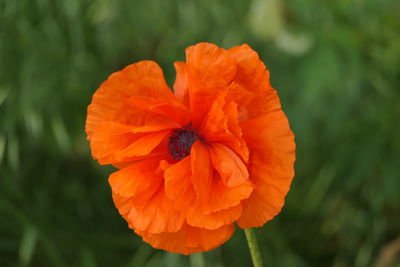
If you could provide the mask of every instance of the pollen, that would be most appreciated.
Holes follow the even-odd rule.
[[[192,129],[191,125],[188,125],[181,129],[178,129],[172,132],[171,137],[170,135],[168,146],[170,151],[169,152],[174,159],[181,160],[190,154],[190,151],[193,144],[197,141],[199,136],[198,136],[197,132],[193,129]]]

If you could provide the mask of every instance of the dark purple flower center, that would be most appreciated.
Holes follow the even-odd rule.
[[[187,125],[189,126],[186,126],[181,129],[174,130],[171,135],[169,139],[169,143],[168,144],[171,156],[175,159],[180,160],[181,160],[190,154],[190,150],[193,144],[197,141],[199,137],[197,133],[194,129],[192,129],[191,125]]]

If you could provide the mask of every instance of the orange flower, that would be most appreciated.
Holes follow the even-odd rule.
[[[210,250],[227,241],[234,232],[234,222],[241,228],[259,227],[278,214],[282,207],[294,174],[295,147],[294,138],[285,115],[281,109],[279,97],[270,84],[268,71],[255,52],[246,44],[226,50],[209,43],[200,43],[186,49],[186,62],[175,62],[177,74],[173,93],[166,84],[161,68],[153,61],[142,61],[128,66],[121,71],[112,74],[97,90],[88,109],[86,129],[93,157],[101,164],[111,164],[119,169],[109,177],[114,202],[120,213],[134,231],[153,247],[184,254]]]

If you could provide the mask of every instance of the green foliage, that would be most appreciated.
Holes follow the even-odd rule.
[[[327,1],[295,0],[219,0],[148,0],[144,1],[80,0],[0,0],[0,266],[220,266],[250,266],[250,257],[242,231],[237,231],[230,241],[214,251],[189,257],[154,250],[134,235],[113,206],[107,177],[114,169],[99,166],[91,158],[84,132],[86,109],[97,86],[110,74],[128,64],[144,59],[156,60],[163,67],[168,83],[172,85],[175,73],[171,63],[184,59],[184,48],[200,41],[209,41],[226,48],[246,42],[257,50],[271,72],[272,85],[277,89],[296,136],[297,148],[296,176],[282,213],[275,219],[256,231],[266,266],[384,266],[385,262],[399,263],[399,254],[390,257],[386,250],[400,235],[400,89],[400,2],[395,0],[331,0]]]

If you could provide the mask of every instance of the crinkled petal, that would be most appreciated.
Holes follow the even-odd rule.
[[[135,134],[131,130],[132,127],[116,123],[110,122],[103,122],[97,126],[97,130],[91,135],[90,146],[93,158],[98,160],[100,164],[109,164],[114,161],[113,156],[114,152],[121,150],[127,147],[131,143],[135,140]]]
[[[157,97],[139,96],[131,97],[126,101],[133,107],[143,110],[147,111],[151,114],[157,114],[164,117],[164,121],[171,123],[175,120],[177,126],[176,128],[182,127],[188,124],[191,119],[190,112],[185,105],[180,102],[175,98],[165,99]]]
[[[244,91],[239,87],[233,88],[233,99],[239,104],[239,108],[241,115],[241,121],[254,118],[269,112],[280,109],[280,102],[276,92],[271,86],[269,80],[270,76],[268,70],[260,59],[257,53],[246,44],[232,48],[227,51],[235,61],[237,68],[233,82],[233,84],[237,84],[246,90]],[[249,100],[249,96],[252,94],[254,95]],[[246,92],[247,90],[250,94]]]
[[[239,119],[238,106],[236,102],[230,101],[224,108],[224,112],[227,117],[227,127],[234,138],[230,141],[224,142],[224,140],[220,141],[232,148],[235,152],[239,154],[246,163],[248,159],[249,153],[246,142],[242,137],[242,131],[239,125]]]
[[[224,89],[232,80],[236,71],[236,67],[235,63],[229,54],[225,49],[217,47],[216,45],[207,43],[198,43],[200,44],[186,48],[186,69],[188,77],[189,104],[192,114],[192,122],[194,127],[197,128],[201,125],[203,119],[219,91]]]
[[[117,161],[122,161],[120,160],[128,157],[139,156],[143,156],[147,155],[163,141],[170,133],[169,129],[168,131],[164,131],[151,133],[146,134],[138,138],[134,141],[128,146],[124,149],[116,152],[115,155]]]
[[[92,102],[89,106],[86,124],[86,131],[91,144],[92,154],[102,164],[112,164],[116,166],[121,166],[128,162],[152,156],[148,154],[160,145],[168,133],[158,131],[180,128],[188,124],[190,120],[190,113],[184,105],[178,101],[165,82],[162,71],[156,63],[151,61],[142,61],[128,66],[122,70],[111,75],[100,87],[93,96]]]
[[[190,66],[197,78],[207,83],[212,83],[213,81],[217,81],[222,80],[225,84],[229,84],[231,82],[236,71],[236,67],[235,63],[229,54],[226,50],[215,45],[210,43],[200,43],[196,45],[191,46],[186,49],[186,62],[188,66]]]
[[[203,207],[203,213],[208,214],[220,211],[221,210],[227,209],[237,205],[243,200],[248,198],[252,192],[254,187],[251,182],[246,182],[234,187],[228,187],[223,181],[218,172],[214,171],[214,174],[212,182],[206,204]]]
[[[294,175],[295,147],[294,136],[290,128],[285,114],[281,111],[275,111],[246,122],[241,124],[244,137],[250,149],[250,158],[249,162],[250,178],[256,186],[255,190],[249,198],[243,202],[243,211],[242,215],[237,222],[240,227],[244,228],[257,227],[261,226],[279,213],[284,203],[284,199],[288,191]]]
[[[205,205],[208,203],[208,199],[212,185],[213,175],[213,169],[211,161],[207,147],[199,141],[196,141],[192,146],[190,155],[191,161],[191,166],[192,174],[191,178],[197,198],[201,205]]]
[[[189,100],[188,85],[189,87],[188,78],[188,72],[186,64],[183,62],[175,62],[174,64],[176,72],[176,77],[173,88],[174,88],[174,92],[177,99],[186,106],[189,106]]]
[[[228,240],[233,234],[235,229],[233,225],[227,225],[214,230],[210,230],[194,227],[193,227],[185,223],[180,230],[174,233],[169,233],[151,234],[144,232],[136,231],[136,233],[142,236],[143,240],[153,246],[154,248],[166,250],[175,253],[179,253],[187,255],[192,253],[211,250],[219,246]]]
[[[239,204],[244,199],[250,196],[253,189],[253,184],[249,179],[245,180],[240,183],[234,182],[232,184],[238,183],[234,186],[227,186],[217,171],[213,167],[210,155],[210,146],[207,146],[198,141],[192,145],[191,153],[192,181],[197,197],[196,201],[199,202],[199,208],[202,210],[203,214],[208,214],[233,207]]]
[[[165,184],[165,190],[167,197],[173,200],[175,209],[182,211],[186,210],[196,199],[196,193],[195,193],[191,177],[192,176],[191,161],[191,157],[189,156],[174,164],[169,166],[164,172]]]
[[[93,132],[100,123],[106,121],[110,121],[118,123],[138,126],[150,124],[160,124],[156,122],[162,122],[166,120],[159,116],[148,114],[148,112],[140,110],[131,106],[127,101],[132,97],[140,96],[149,97],[155,97],[169,101],[176,101],[175,96],[169,88],[165,81],[161,68],[154,61],[142,61],[128,66],[122,70],[114,73],[104,82],[101,85],[94,95],[91,103],[88,108],[88,112],[86,124],[86,130],[89,140]]]
[[[188,209],[185,214],[186,220],[189,225],[201,228],[212,230],[222,227],[222,226],[231,224],[235,221],[241,216],[242,210],[242,205],[240,204],[235,206],[215,212],[207,214],[205,214],[199,206],[193,205],[186,208]]]
[[[203,139],[204,139],[209,143],[217,142],[228,146],[241,156],[243,160],[247,161],[249,152],[245,142],[242,137],[242,133],[239,124],[237,108],[237,104],[231,101],[227,105],[225,99],[228,93],[227,89],[219,92],[204,119],[199,132]]]
[[[135,156],[145,156],[154,150],[168,135],[173,128],[176,127],[174,124],[154,125],[141,126],[137,127],[133,126],[125,125],[113,122],[101,122],[91,136],[90,144],[93,158],[97,159],[100,164],[105,164],[116,163],[126,161],[127,158]]]
[[[130,212],[133,205],[133,199],[128,197],[124,197],[119,194],[115,192],[112,192],[112,197],[115,205],[117,209],[120,214],[128,223],[129,224],[128,220],[128,216]]]
[[[231,55],[237,66],[237,70],[235,74],[234,81],[240,84],[245,86],[248,90],[258,92],[266,91],[271,90],[270,81],[269,83],[270,76],[269,72],[266,68],[264,64],[259,58],[257,52],[250,48],[246,43],[242,45],[238,46],[228,49],[228,53]]]
[[[119,210],[121,214],[127,220],[130,227],[139,231],[145,231],[150,233],[175,232],[181,228],[185,219],[182,213],[177,211],[173,207],[173,202],[165,196],[163,182],[163,173],[159,166],[160,160],[153,159],[142,161],[120,170],[110,176],[109,180],[114,196],[115,205]]]
[[[162,174],[156,174],[155,171],[159,167],[160,158],[154,158],[133,163],[126,167],[122,169],[111,174],[108,181],[111,187],[112,191],[124,197],[131,197],[141,201],[142,199],[147,200],[153,196],[157,191],[162,184],[163,180]]]
[[[167,135],[160,143],[160,144],[153,149],[151,151],[149,154],[141,156],[137,156],[125,157],[123,158],[117,162],[113,162],[112,165],[117,168],[120,169],[127,167],[136,162],[155,158],[158,159],[162,158],[163,159],[167,161],[173,161],[173,159],[169,153],[168,142],[169,144],[169,136]]]
[[[175,232],[179,230],[182,226],[185,220],[184,215],[180,212],[175,210],[173,206],[173,202],[168,198],[166,196],[163,187],[160,187],[156,194],[146,203],[142,203],[142,205],[133,205],[130,213],[128,216],[129,224],[131,224],[135,230],[142,231],[146,231],[150,233]]]
[[[201,199],[197,199],[193,184],[191,178],[192,173],[191,168],[191,155],[170,166],[166,169],[164,174],[165,182],[165,189],[167,197],[173,200],[175,209],[182,211],[188,224],[192,226],[213,230],[221,227],[221,226],[230,224],[240,217],[242,209],[241,204],[229,208],[212,213],[205,214],[201,206]]]
[[[210,154],[212,163],[214,167],[219,173],[223,182],[228,188],[232,188],[247,183],[251,184],[247,167],[242,160],[238,156],[238,155],[225,145],[216,143],[210,145]]]

